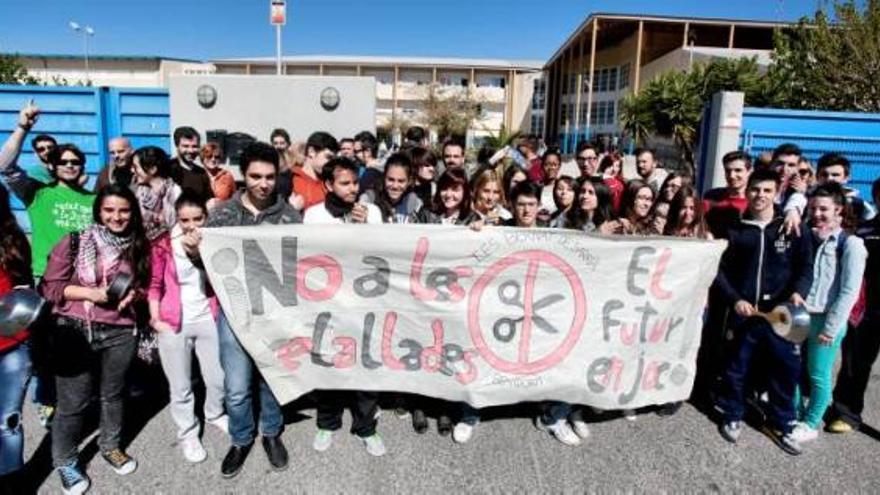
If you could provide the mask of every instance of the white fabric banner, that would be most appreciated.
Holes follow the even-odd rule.
[[[201,253],[209,276],[233,330],[282,404],[315,389],[351,389],[410,392],[484,407],[526,401],[558,400],[610,409],[632,408],[687,399],[692,387],[708,288],[715,276],[725,243],[654,237],[600,237],[567,230],[487,228],[478,233],[462,227],[399,225],[299,225],[204,229]]]

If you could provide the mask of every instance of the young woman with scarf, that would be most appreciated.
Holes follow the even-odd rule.
[[[57,411],[52,433],[52,457],[65,493],[83,493],[91,482],[77,465],[78,448],[89,404],[98,397],[100,402],[100,419],[98,444],[103,458],[117,474],[126,475],[136,470],[137,462],[125,453],[120,445],[124,414],[124,394],[127,372],[137,349],[136,317],[133,303],[141,296],[149,281],[149,249],[136,197],[130,189],[119,185],[111,185],[99,191],[93,206],[93,225],[80,232],[65,236],[52,250],[41,285],[42,296],[53,303],[53,315],[56,321],[50,340],[58,397]],[[127,289],[117,290],[120,275],[131,277]]]
[[[133,162],[135,173],[135,183],[133,187],[139,204],[147,238],[152,242],[166,234],[176,222],[175,202],[182,193],[181,187],[172,180],[171,175],[170,163],[167,155],[162,149],[154,146],[146,146],[137,150],[134,155]]]

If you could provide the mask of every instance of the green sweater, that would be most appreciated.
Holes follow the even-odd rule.
[[[13,165],[3,172],[9,187],[26,205],[32,232],[33,275],[40,278],[45,270],[49,254],[61,238],[74,231],[80,231],[93,223],[92,210],[95,195],[86,191],[65,186],[56,182],[44,184],[30,177],[22,169]]]

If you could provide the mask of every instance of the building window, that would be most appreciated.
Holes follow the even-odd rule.
[[[545,108],[546,94],[546,85],[545,81],[542,77],[541,79],[535,79],[533,82],[533,87],[532,110],[541,110]]]
[[[531,114],[530,131],[531,134],[539,135],[543,133],[544,127],[544,115],[537,115],[533,114],[532,116]]]
[[[613,68],[609,69],[608,76],[608,91],[616,91],[618,84],[618,67]]]
[[[618,88],[619,90],[625,89],[629,87],[630,68],[630,64],[628,63],[620,66],[618,81],[619,81]]]

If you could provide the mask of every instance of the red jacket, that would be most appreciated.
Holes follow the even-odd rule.
[[[0,337],[0,353],[10,350],[25,341],[29,336],[29,331],[25,329],[10,337]],[[1,297],[12,291],[14,286],[11,278],[7,272],[0,266],[0,297]]]

